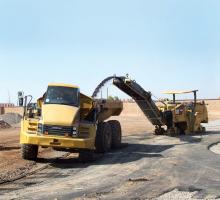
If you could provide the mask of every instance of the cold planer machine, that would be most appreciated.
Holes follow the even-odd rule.
[[[162,134],[166,134],[172,136],[181,134],[200,133],[205,131],[205,128],[200,123],[208,123],[208,114],[206,105],[204,101],[200,102],[197,101],[197,90],[189,91],[171,91],[166,94],[173,94],[173,101],[162,101],[161,105],[157,104],[152,100],[152,96],[151,92],[144,90],[136,81],[131,79],[127,76],[126,77],[122,76],[123,77],[113,77],[113,84],[122,91],[134,99],[134,100],[143,112],[148,119],[155,127],[155,134],[159,135]],[[191,102],[180,102],[176,101],[176,94],[184,94],[187,93],[194,93],[194,100]]]

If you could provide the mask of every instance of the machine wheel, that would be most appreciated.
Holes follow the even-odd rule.
[[[93,151],[83,151],[79,153],[79,158],[80,162],[85,163],[89,163],[95,161],[95,152]]]
[[[36,161],[38,153],[38,147],[37,145],[33,145],[23,144],[21,147],[21,151],[22,157],[23,159],[28,160]]]
[[[164,135],[166,132],[164,128],[157,126],[156,125],[154,134],[157,135]]]
[[[185,130],[187,130],[187,123],[183,122],[182,123],[178,123],[176,124],[177,130],[177,135],[185,135]]]
[[[97,154],[98,153],[104,153],[108,152],[111,148],[112,142],[112,133],[110,124],[105,122],[101,122],[103,123],[99,123],[98,126],[96,135],[96,139],[95,144]]]
[[[173,128],[168,129],[167,131],[167,135],[171,137],[173,137],[177,136],[177,134],[175,128],[171,127]]]
[[[156,128],[154,132],[155,135],[161,135],[160,130]]]
[[[112,148],[115,149],[121,147],[122,133],[121,129],[121,125],[120,125],[119,121],[115,120],[108,121],[109,125],[110,124],[112,132]]]
[[[202,126],[200,126],[197,131],[197,133],[206,133],[206,128]]]

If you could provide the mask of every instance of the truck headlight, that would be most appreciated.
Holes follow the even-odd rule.
[[[72,136],[77,136],[78,133],[77,128],[78,127],[73,127],[72,132]]]
[[[43,133],[43,125],[42,124],[38,124],[38,131],[39,133]]]

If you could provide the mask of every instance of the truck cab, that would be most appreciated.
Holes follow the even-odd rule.
[[[76,86],[71,85],[67,85],[49,84],[47,91],[44,96],[42,106],[41,105],[42,114],[41,118],[38,124],[38,133],[49,135],[55,135],[60,136],[73,137],[77,136],[79,128],[79,122],[80,118],[79,114],[80,106],[80,89]]]

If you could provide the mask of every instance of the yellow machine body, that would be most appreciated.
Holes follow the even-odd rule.
[[[204,101],[197,101],[196,95],[197,91],[198,90],[195,90],[191,91],[173,91],[163,92],[166,94],[172,94],[174,98],[172,101],[165,101],[164,104],[159,106],[159,108],[163,113],[167,111],[171,111],[172,113],[173,126],[171,130],[168,129],[168,134],[170,130],[171,131],[177,132],[180,130],[179,129],[183,131],[187,134],[198,132],[203,132],[204,128],[202,127],[201,123],[208,123],[208,114],[207,107]],[[189,93],[194,93],[194,100],[190,101],[176,101],[175,96],[177,94],[187,94]]]
[[[26,109],[21,125],[20,142],[21,144],[34,145],[45,147],[50,147],[70,149],[82,149],[95,150],[95,142],[97,126],[97,120],[92,120],[88,118],[92,111],[96,111],[99,116],[99,122],[105,121],[107,119],[112,116],[120,114],[123,108],[122,102],[114,102],[102,101],[98,102],[91,98],[79,92],[79,87],[73,85],[61,84],[51,84],[47,87],[55,87],[70,88],[74,89],[78,91],[79,104],[74,106],[73,105],[47,104],[45,99],[46,97],[46,93],[40,98],[38,100],[35,108]],[[71,127],[74,132],[74,134],[71,133],[69,129]],[[59,134],[59,130],[62,130],[62,134]],[[65,134],[65,130],[67,131]]]

